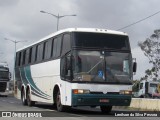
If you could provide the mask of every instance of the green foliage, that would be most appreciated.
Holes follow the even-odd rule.
[[[132,90],[134,92],[138,92],[139,88],[140,81],[139,80],[135,80],[133,83]]]
[[[150,69],[147,69],[145,72],[146,75],[140,79],[142,80],[150,78],[151,79],[152,77],[155,81],[156,80],[160,78],[159,71],[160,73],[160,39],[159,41],[160,37],[160,29],[157,30],[155,30],[153,34],[143,42],[139,42],[138,45],[144,53],[145,56],[149,59],[149,63],[153,65],[154,66]]]

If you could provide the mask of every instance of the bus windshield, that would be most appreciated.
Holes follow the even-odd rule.
[[[73,56],[73,61],[72,59],[73,67],[73,81],[93,82],[99,82],[118,83],[125,83],[127,84],[131,82],[130,79],[131,81],[131,54],[129,53],[112,52],[102,51],[89,51],[75,50]]]
[[[97,33],[78,32],[74,32],[73,35],[74,40],[73,41],[73,47],[77,47],[90,48],[100,48],[111,49],[126,50],[130,50],[129,41],[128,36],[120,35],[111,34]]]

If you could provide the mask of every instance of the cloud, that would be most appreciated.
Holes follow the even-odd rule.
[[[113,29],[115,30],[125,26],[148,16],[158,11],[159,11],[159,6],[160,0],[125,0],[121,1],[117,0],[57,0],[24,0],[0,0],[0,42],[4,44],[0,44],[0,49],[5,55],[6,61],[10,63],[9,66],[13,67],[13,60],[11,60],[14,55],[14,44],[8,41],[4,41],[3,37],[8,37],[12,39],[21,40],[28,40],[28,43],[23,43],[17,44],[17,49],[23,46],[34,42],[47,35],[56,31],[57,19],[50,15],[40,13],[40,9],[45,11],[50,12],[56,15],[76,14],[76,17],[65,17],[60,20],[59,28],[62,29],[72,27],[81,27],[98,28]],[[159,20],[160,18],[160,14],[159,14],[142,22],[128,28],[121,30],[128,33],[130,39],[131,47],[133,52],[133,56],[137,57],[138,65],[138,70],[136,78],[140,78],[143,74],[146,68],[150,67],[147,60],[140,49],[139,49],[137,45],[138,41],[142,41],[152,34],[154,30],[160,28],[160,24]]]
[[[20,1],[18,0],[0,0],[0,7],[7,8],[5,7],[10,7],[15,5]]]

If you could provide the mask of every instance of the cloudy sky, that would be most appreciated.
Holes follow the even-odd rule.
[[[75,27],[100,28],[116,30],[125,26],[133,23],[157,12],[160,11],[159,4],[160,6],[160,0],[0,0],[0,61],[7,61],[12,72],[13,71],[14,49],[14,42],[4,40],[5,37],[15,40],[19,40],[23,41],[26,40],[29,42],[21,42],[17,44],[17,49],[34,42],[47,35],[56,31],[56,20],[53,16],[39,12],[42,10],[52,13],[56,15],[59,13],[60,15],[75,14],[78,16],[74,17],[65,17],[60,20],[59,30],[60,29]],[[133,79],[138,79],[144,75],[144,71],[148,68],[152,66],[148,64],[148,59],[144,56],[142,52],[137,45],[138,41],[143,41],[152,34],[155,29],[160,29],[160,13],[144,21],[132,26],[125,29],[121,30],[129,34],[132,51],[133,55],[137,60],[138,65],[137,72]]]

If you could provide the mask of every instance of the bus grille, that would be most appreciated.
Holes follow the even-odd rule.
[[[5,92],[7,84],[7,82],[0,82],[0,92]]]

